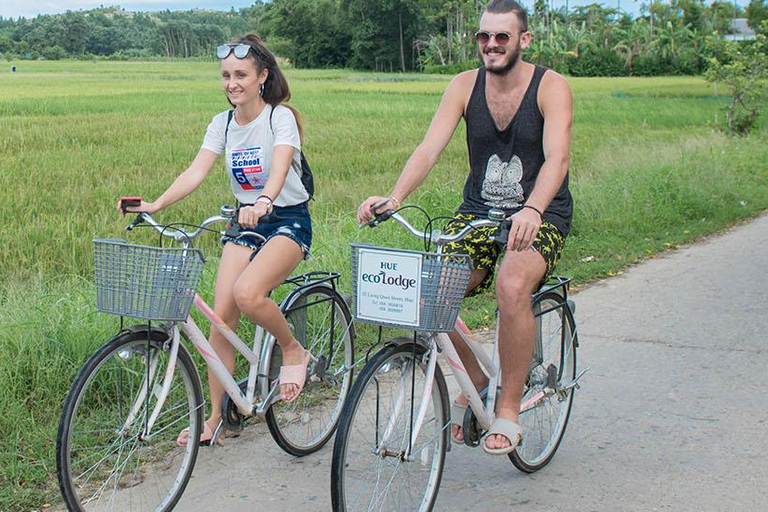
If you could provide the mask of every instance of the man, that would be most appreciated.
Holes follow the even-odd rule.
[[[455,216],[460,221],[486,216],[490,208],[502,208],[512,221],[507,248],[499,268],[496,289],[500,317],[499,348],[502,372],[502,388],[496,404],[496,417],[482,446],[487,453],[504,454],[511,452],[520,441],[522,433],[518,424],[519,406],[535,339],[535,327],[530,300],[531,293],[550,275],[559,257],[570,228],[572,201],[568,188],[568,161],[572,115],[572,96],[566,80],[557,73],[521,60],[521,51],[529,46],[532,36],[527,29],[527,16],[523,7],[513,0],[492,0],[482,14],[476,37],[483,67],[457,75],[448,86],[425,138],[408,160],[389,198],[376,196],[366,199],[358,208],[358,222],[367,222],[372,217],[372,205],[389,199],[383,208],[398,208],[408,195],[421,184],[450,140],[460,120],[466,121],[470,172],[464,188],[464,199]],[[474,266],[467,293],[476,293],[490,286],[498,254],[497,246],[488,241],[489,231],[472,234],[459,244],[449,244],[446,251],[471,254]],[[450,336],[477,390],[487,387],[487,378],[471,351],[454,331]],[[461,422],[468,399],[461,394],[452,407],[452,436],[457,443],[463,440]]]

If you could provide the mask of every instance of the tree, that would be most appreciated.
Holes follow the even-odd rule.
[[[753,129],[766,95],[766,86],[765,81],[768,77],[768,19],[762,23],[755,41],[747,42],[728,42],[726,52],[729,62],[724,64],[714,57],[705,75],[705,79],[711,83],[724,83],[730,91],[732,99],[730,104],[726,108],[727,130],[729,134],[746,134]]]
[[[766,0],[751,0],[746,9],[746,14],[749,27],[758,32],[765,30],[764,25],[762,25],[763,21],[768,20],[768,4],[766,4]]]

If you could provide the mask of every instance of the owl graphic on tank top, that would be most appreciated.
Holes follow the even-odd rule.
[[[493,208],[512,209],[520,207],[524,202],[523,189],[520,183],[523,175],[522,163],[519,157],[514,154],[509,162],[505,162],[495,154],[489,158],[482,187],[481,194],[485,204]]]

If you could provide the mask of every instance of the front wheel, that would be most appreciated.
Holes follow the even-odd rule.
[[[181,429],[187,427],[190,431],[189,439],[197,439],[203,423],[203,401],[200,380],[191,357],[183,346],[179,346],[175,370],[168,395],[153,426],[147,436],[146,425],[154,409],[169,363],[170,342],[164,332],[152,331],[149,341],[147,331],[122,333],[99,349],[87,362],[78,375],[66,399],[60,420],[57,441],[57,470],[60,489],[69,510],[78,511],[112,510],[151,511],[167,511],[173,508],[181,496],[191,475],[198,451],[198,442],[188,442],[185,448],[177,446],[176,439]]]
[[[296,456],[302,456],[315,452],[324,446],[334,433],[345,400],[351,387],[354,359],[354,343],[355,333],[351,315],[345,301],[334,289],[327,286],[315,286],[303,290],[282,305],[283,313],[296,339],[312,354],[313,358],[309,365],[307,378],[301,394],[292,402],[276,402],[267,410],[266,419],[269,430],[277,444],[286,452]],[[279,345],[275,344],[270,366],[271,379],[277,379],[281,359]]]
[[[562,296],[552,291],[538,297],[533,306],[536,328],[536,348],[531,370],[526,382],[521,402],[528,405],[520,414],[519,423],[523,432],[522,442],[509,456],[513,464],[521,471],[532,473],[544,467],[554,456],[566,429],[574,397],[574,388],[566,389],[576,376],[576,349],[575,324],[572,312]]]
[[[417,344],[415,355],[412,341],[399,339],[376,354],[361,371],[345,406],[334,446],[331,479],[333,511],[383,510],[428,511],[432,509],[440,486],[448,438],[448,392],[440,367],[436,367],[433,382],[426,382],[426,350]],[[431,393],[427,394],[428,407],[415,442],[408,453],[411,436],[411,420],[417,413],[425,386],[431,386]]]

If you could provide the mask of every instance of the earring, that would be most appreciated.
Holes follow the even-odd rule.
[[[259,95],[262,96],[263,96],[264,90],[264,83],[260,83],[259,90]]]

